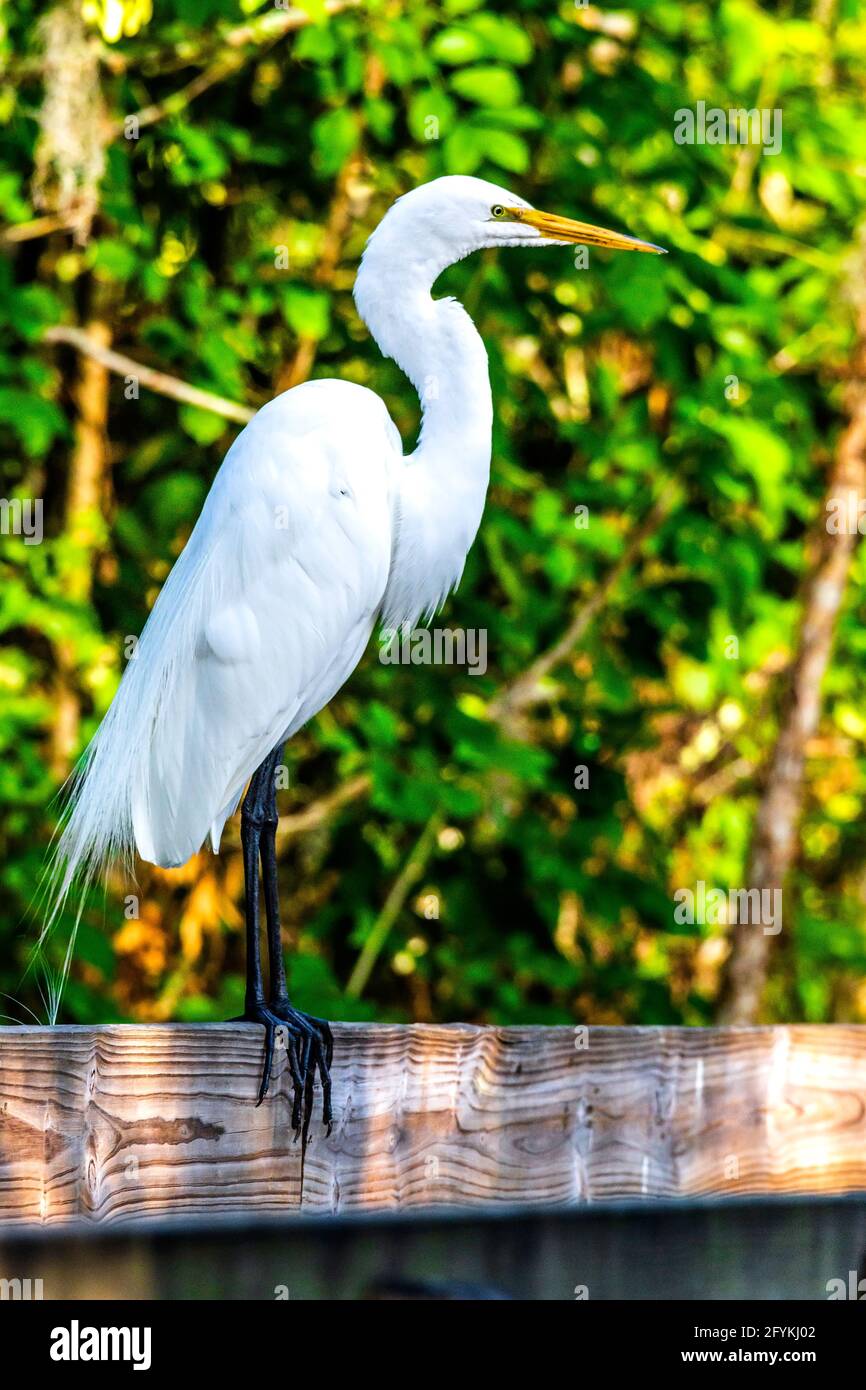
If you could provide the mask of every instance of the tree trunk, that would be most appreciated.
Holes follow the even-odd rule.
[[[787,678],[778,734],[756,816],[747,884],[748,889],[782,890],[797,854],[799,823],[805,792],[804,775],[807,744],[817,729],[821,711],[821,687],[830,656],[837,618],[843,602],[850,562],[859,537],[858,522],[866,488],[866,307],[859,307],[857,339],[851,362],[846,405],[848,422],[839,439],[829,483],[811,543],[813,555],[803,591],[803,615],[795,657]],[[754,1024],[759,1018],[774,937],[761,924],[741,923],[736,926],[719,1016],[721,1023]],[[830,516],[841,513],[842,525],[831,531]]]
[[[93,557],[99,538],[99,519],[102,514],[108,459],[108,430],[109,372],[102,364],[86,356],[81,356],[77,365],[79,373],[73,392],[76,410],[75,435],[69,473],[64,533],[75,543],[77,561],[68,576],[67,595],[76,602],[86,602],[91,594]],[[51,749],[51,767],[56,776],[65,778],[77,750],[80,710],[74,649],[68,640],[60,640],[56,648],[55,713]],[[106,322],[96,319],[87,325],[87,335],[101,347],[109,347],[112,332]]]

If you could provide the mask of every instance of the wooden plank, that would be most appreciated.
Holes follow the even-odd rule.
[[[866,1028],[842,1025],[712,1029],[654,1028],[507,1028],[335,1025],[334,1131],[328,1140],[314,1122],[304,1176],[303,1211],[332,1212],[506,1203],[574,1205],[625,1197],[736,1195],[751,1193],[843,1193],[866,1189]],[[291,1141],[289,1075],[279,1046],[270,1096],[255,1108],[263,1036],[255,1025],[209,1025],[4,1028],[0,1032],[0,1223],[115,1223],[158,1216],[287,1214],[301,1210],[300,1147]]]

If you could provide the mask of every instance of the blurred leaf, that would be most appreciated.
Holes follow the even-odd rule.
[[[480,64],[473,67],[454,72],[449,80],[452,88],[461,96],[473,103],[494,108],[506,108],[517,104],[520,99],[520,88],[518,80],[508,68]]]

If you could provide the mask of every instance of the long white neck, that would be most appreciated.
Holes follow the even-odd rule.
[[[384,354],[394,360],[415,386],[421,400],[422,424],[417,447],[404,461],[395,520],[396,534],[390,577],[383,603],[383,623],[389,628],[433,614],[458,582],[482,516],[489,478],[491,453],[492,405],[486,350],[464,307],[452,299],[432,300],[430,289],[444,267],[433,258],[394,244],[385,221],[370,240],[356,280],[355,297],[360,313]]]

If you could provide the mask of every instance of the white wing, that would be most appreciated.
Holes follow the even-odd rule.
[[[332,381],[308,383],[277,398],[256,415],[228,452],[189,541],[156,602],[117,694],[90,748],[59,849],[67,864],[64,888],[80,866],[91,870],[115,854],[131,855],[133,843],[144,859],[166,866],[181,864],[199,849],[209,830],[216,849],[225,820],[237,805],[247,780],[269,751],[327,703],[355,667],[367,643],[386,587],[392,551],[395,493],[402,461],[399,437],[380,399],[360,386]]]

